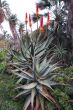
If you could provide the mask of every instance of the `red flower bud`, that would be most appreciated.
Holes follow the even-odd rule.
[[[36,14],[38,17],[38,3],[36,3]]]
[[[25,22],[27,25],[28,21],[28,16],[26,12],[25,17]]]
[[[32,24],[32,20],[30,14],[29,15],[29,25],[31,28]]]
[[[40,32],[43,32],[44,31],[43,24],[43,15],[40,19]]]

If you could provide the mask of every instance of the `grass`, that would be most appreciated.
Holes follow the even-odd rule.
[[[1,74],[0,75],[0,110],[21,110],[23,105],[22,101],[23,103],[23,99],[21,100],[22,99],[16,100],[14,102],[13,97],[15,96],[16,92],[14,91],[15,83],[15,77],[13,75],[9,75],[5,73]]]

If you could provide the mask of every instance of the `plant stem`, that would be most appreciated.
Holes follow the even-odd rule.
[[[0,1],[0,7],[2,7],[1,0]]]
[[[27,32],[27,23],[26,25],[26,34]]]
[[[37,16],[37,31],[38,29],[38,14]]]

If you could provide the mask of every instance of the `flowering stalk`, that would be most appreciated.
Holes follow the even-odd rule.
[[[25,22],[27,25],[28,21],[28,16],[26,11],[25,18]]]
[[[29,26],[31,29],[31,33],[32,31],[32,19],[29,13]]]
[[[38,3],[36,3],[36,16],[38,16]]]
[[[31,17],[29,13],[29,24],[30,28],[32,25],[31,21]]]
[[[44,32],[43,23],[43,15],[40,19],[40,32]]]
[[[38,28],[38,3],[36,3],[36,11],[37,23],[37,30]]]
[[[25,21],[26,27],[26,31],[27,33],[27,29],[28,17],[27,12],[25,15]]]

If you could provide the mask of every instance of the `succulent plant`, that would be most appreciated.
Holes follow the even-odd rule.
[[[60,106],[59,105],[55,99],[54,96],[51,95],[51,91],[53,91],[53,86],[55,86],[58,84],[52,79],[58,74],[53,71],[60,67],[58,67],[58,63],[52,64],[52,59],[55,57],[52,55],[51,54],[48,60],[47,57],[51,50],[50,48],[50,44],[52,43],[53,38],[50,36],[44,41],[43,42],[39,41],[40,37],[40,35],[37,37],[36,42],[33,42],[33,40],[30,33],[30,35],[29,36],[27,32],[26,35],[22,38],[20,40],[21,48],[19,52],[17,52],[13,50],[13,54],[16,59],[16,62],[10,63],[9,64],[14,68],[10,71],[19,77],[18,82],[17,80],[17,84],[18,86],[16,88],[17,90],[18,88],[20,92],[14,97],[17,98],[22,95],[26,96],[27,94],[26,100],[24,105],[23,110],[28,110],[28,106],[29,108],[31,105],[31,109],[34,110],[45,110],[45,107],[44,109],[42,103],[41,98],[44,97],[46,101],[47,100],[51,102],[55,105],[58,110],[60,110]]]

